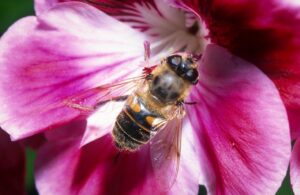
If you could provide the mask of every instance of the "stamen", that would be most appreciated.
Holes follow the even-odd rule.
[[[151,56],[150,43],[147,41],[145,41],[144,44],[144,59],[148,67],[149,64],[150,54]]]

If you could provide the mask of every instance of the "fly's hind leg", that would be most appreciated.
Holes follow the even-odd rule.
[[[94,105],[94,109],[96,109],[105,104],[111,101],[121,102],[127,100],[128,96],[129,95],[122,95],[124,96],[119,96],[113,97],[110,99],[104,100],[97,102],[95,106]]]
[[[87,113],[92,113],[94,110],[94,108],[90,106],[85,106],[75,102],[71,101],[64,101],[64,104],[71,108],[76,109],[83,112],[89,114]]]

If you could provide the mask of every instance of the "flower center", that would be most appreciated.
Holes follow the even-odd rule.
[[[162,58],[176,52],[187,52],[197,54],[201,54],[204,50],[209,41],[206,39],[207,35],[207,31],[203,22],[199,20],[199,17],[190,12],[186,12],[177,8],[172,7],[168,4],[160,0],[154,0],[148,2],[144,1],[128,5],[128,9],[124,10],[124,14],[117,16],[118,19],[128,24],[134,28],[142,32],[146,35],[146,39],[151,43],[151,51],[152,55],[151,60],[156,62]]]
[[[161,58],[176,52],[187,52],[197,54],[201,54],[204,50],[209,41],[207,38],[208,32],[203,22],[199,20],[197,16],[192,13],[188,13],[173,7],[169,7],[162,10],[160,14],[164,17],[160,16],[156,18],[155,22],[150,22],[155,30],[155,35],[157,36],[152,36],[150,41],[152,46],[151,51],[159,58],[155,58],[157,59]]]

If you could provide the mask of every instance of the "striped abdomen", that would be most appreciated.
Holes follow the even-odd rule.
[[[135,151],[142,145],[147,143],[153,135],[157,132],[159,128],[159,124],[164,124],[165,120],[162,116],[150,110],[141,98],[137,96],[130,96],[127,101],[123,109],[118,116],[113,130],[113,136],[117,147],[123,150]]]

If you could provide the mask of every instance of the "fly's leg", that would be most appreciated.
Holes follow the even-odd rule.
[[[128,95],[124,95],[122,96],[112,97],[112,98],[107,100],[103,100],[98,102],[97,103],[94,107],[94,109],[96,109],[105,104],[111,101],[121,102],[126,100],[128,97]]]
[[[115,102],[125,101],[128,97],[128,95],[122,95],[124,96],[119,96],[113,97],[109,99],[100,101],[95,104],[94,106],[90,106],[82,105],[82,104],[71,101],[66,101],[64,102],[67,106],[81,111],[88,114],[93,112],[98,108],[103,105],[111,101],[117,101]]]

